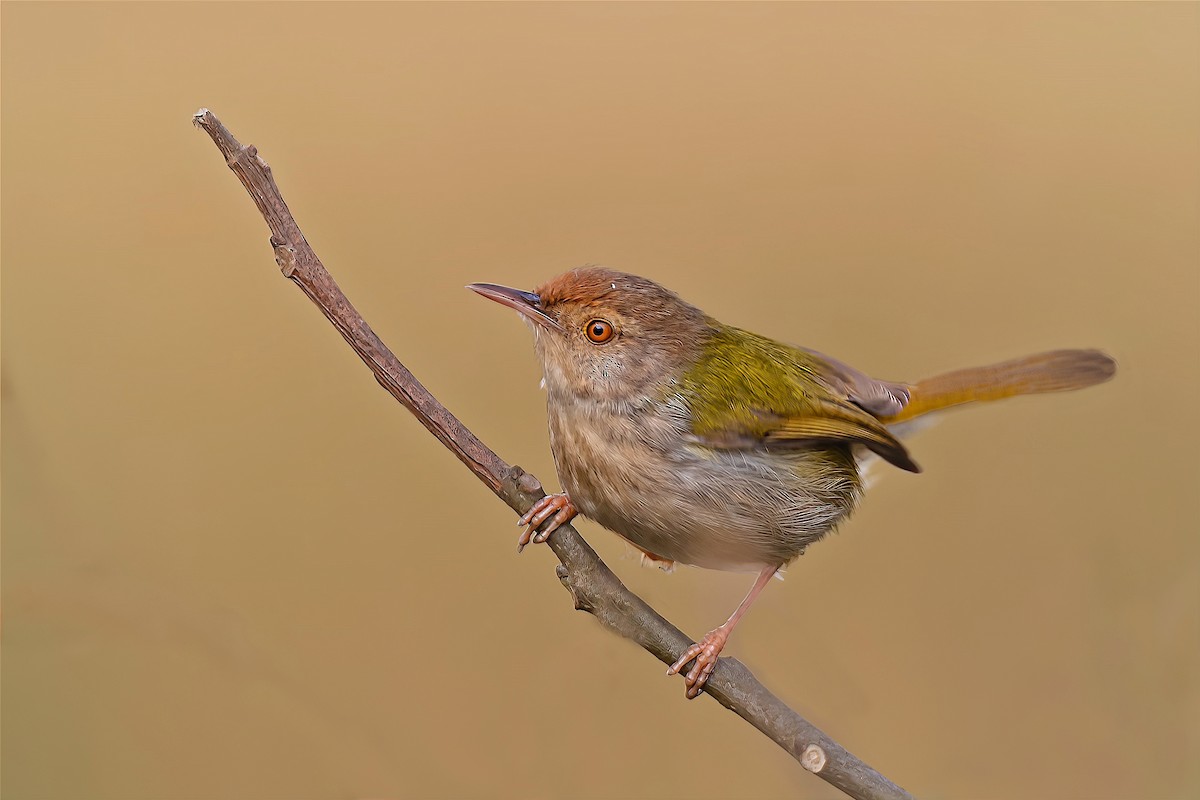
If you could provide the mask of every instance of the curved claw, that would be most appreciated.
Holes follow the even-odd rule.
[[[522,551],[530,542],[543,544],[556,529],[569,522],[577,515],[578,511],[565,493],[543,496],[518,521],[518,526],[525,526],[518,540],[518,552]]]
[[[701,693],[709,677],[715,669],[719,656],[735,626],[761,592],[772,576],[776,574],[781,565],[766,565],[760,571],[753,586],[742,602],[726,622],[708,633],[697,643],[692,644],[667,671],[668,675],[678,674],[688,662],[694,659],[694,664],[685,676],[687,688],[686,695],[688,699],[693,699]]]
[[[687,699],[694,699],[702,692],[718,661],[719,655],[725,645],[728,635],[727,631],[719,628],[705,635],[700,642],[692,644],[667,671],[667,675],[679,674],[686,664],[694,660],[692,668],[684,675]]]

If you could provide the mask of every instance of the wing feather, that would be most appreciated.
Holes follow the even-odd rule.
[[[895,414],[910,400],[906,384],[878,381],[814,351],[798,349],[747,332],[716,325],[695,366],[683,375],[680,387],[691,411],[693,431],[699,441],[717,449],[798,448],[818,446],[822,443],[862,444],[899,468],[915,472],[920,471],[903,446],[878,419],[875,414]]]
[[[837,442],[862,444],[895,466],[913,472],[919,472],[920,468],[912,459],[905,448],[876,418],[852,404],[833,401],[822,401],[808,413],[779,419],[778,423],[763,432],[762,441],[767,446],[803,446],[807,443],[820,442]]]

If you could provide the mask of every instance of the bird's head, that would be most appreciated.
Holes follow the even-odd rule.
[[[492,284],[471,284],[467,288],[519,312],[535,333],[535,347],[543,366],[546,387],[549,392],[606,401],[627,401],[651,394],[678,375],[695,356],[711,323],[703,313],[670,291],[648,279],[601,267],[584,267],[564,273],[530,292]]]

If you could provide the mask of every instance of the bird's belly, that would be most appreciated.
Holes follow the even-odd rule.
[[[551,413],[551,442],[560,478],[573,503],[584,515],[604,525],[643,550],[667,560],[724,570],[756,570],[763,566],[788,563],[847,516],[857,500],[859,485],[854,459],[847,448],[823,448],[785,452],[753,450],[715,450],[686,442],[669,419],[652,417],[631,425],[629,419],[609,420],[597,415],[566,415]]]

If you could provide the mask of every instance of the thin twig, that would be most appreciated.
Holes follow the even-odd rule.
[[[538,479],[501,459],[434,398],[378,338],[334,282],[304,237],[278,189],[270,169],[253,146],[242,146],[212,112],[202,109],[194,115],[193,122],[208,133],[257,205],[271,231],[271,241],[279,267],[321,310],[373,372],[378,382],[408,409],[492,491],[518,513],[523,513],[545,494]],[[911,796],[839,745],[772,694],[736,659],[723,657],[703,690],[773,740],[808,770],[853,797],[863,800],[897,800]],[[693,642],[625,587],[571,525],[559,527],[547,542],[561,562],[555,572],[574,598],[575,608],[590,612],[604,625],[641,646],[664,663],[670,664]]]

